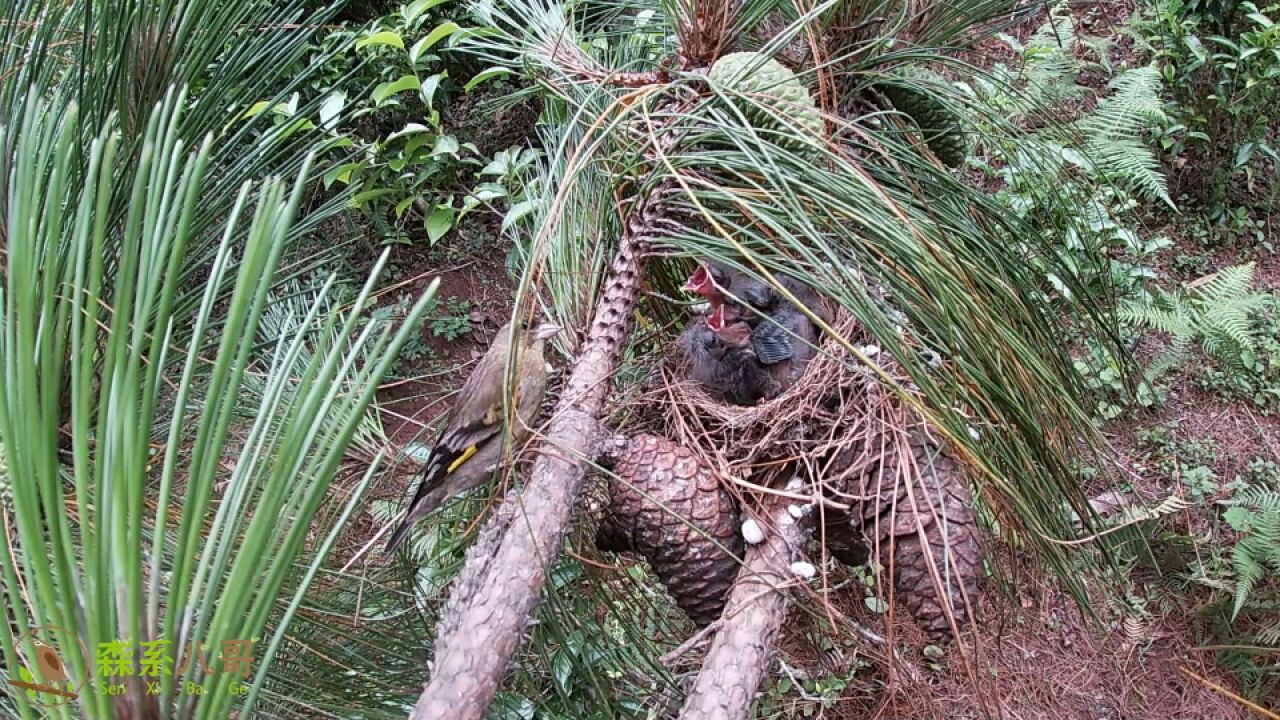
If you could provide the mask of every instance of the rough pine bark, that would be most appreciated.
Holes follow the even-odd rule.
[[[431,675],[410,717],[419,720],[482,720],[526,628],[571,519],[573,509],[584,485],[585,467],[590,458],[613,372],[619,363],[642,274],[644,254],[657,231],[661,200],[669,186],[663,183],[633,205],[586,339],[547,428],[545,441],[539,446],[530,478],[520,492],[509,494],[493,521],[508,524],[493,555],[470,554],[447,603],[450,616],[441,620]]]
[[[777,637],[785,621],[790,599],[785,585],[799,580],[790,567],[803,543],[804,528],[788,512],[784,503],[779,503],[772,514],[764,541],[747,549],[746,562],[730,594],[720,626],[705,657],[700,672],[679,716],[681,720],[745,720],[749,715],[751,704],[768,671]]]

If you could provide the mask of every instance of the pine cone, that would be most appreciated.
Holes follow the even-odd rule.
[[[923,526],[930,556],[947,592],[947,599],[959,627],[967,623],[966,603],[976,603],[978,581],[982,571],[981,541],[965,476],[959,465],[936,446],[921,440],[911,445],[918,474],[912,492],[917,510],[913,510],[905,483],[896,481],[898,476],[892,464],[884,468],[882,474],[872,473],[867,483],[884,482],[878,505],[869,502],[863,513],[862,528],[868,537],[878,533],[881,552],[887,554],[893,541],[896,597],[900,599],[931,638],[941,640],[951,635],[942,599],[937,593],[917,528]],[[888,557],[880,561],[887,567]]]
[[[619,479],[610,481],[610,504],[597,534],[597,548],[617,552],[634,551],[644,556],[680,608],[698,625],[707,625],[721,615],[729,588],[738,574],[739,564],[735,557],[743,555],[743,540],[738,528],[738,514],[729,494],[722,490],[713,471],[701,463],[692,451],[667,439],[651,435],[636,435],[611,454],[613,470]]]

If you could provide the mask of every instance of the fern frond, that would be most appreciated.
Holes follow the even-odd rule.
[[[1154,303],[1129,302],[1120,306],[1117,311],[1121,321],[1131,326],[1142,328],[1144,327],[1185,340],[1195,335],[1195,324],[1188,307],[1174,296],[1169,296],[1173,301],[1168,309],[1159,307]]]
[[[1148,302],[1127,302],[1118,307],[1118,318],[1130,327],[1147,328],[1169,335],[1173,343],[1180,345],[1179,353],[1197,337],[1204,352],[1223,365],[1238,366],[1242,352],[1256,348],[1258,331],[1254,322],[1256,314],[1267,307],[1271,296],[1253,290],[1253,263],[1228,267],[1188,283],[1183,290],[1175,292],[1159,292]],[[1170,353],[1160,360],[1165,370],[1181,358]]]
[[[1095,176],[1115,182],[1151,199],[1161,200],[1173,207],[1173,202],[1167,191],[1167,183],[1158,160],[1152,151],[1137,138],[1123,135],[1108,135],[1085,129],[1084,153],[1093,166]]]
[[[1112,137],[1137,137],[1145,131],[1167,120],[1160,94],[1160,76],[1153,65],[1128,70],[1115,77],[1108,85],[1111,93],[1099,100],[1098,106],[1083,124],[1086,128],[1100,132]]]
[[[1232,551],[1232,567],[1237,576],[1232,615],[1233,622],[1246,603],[1253,588],[1264,577],[1265,568],[1254,556],[1246,542],[1242,541],[1235,546]]]
[[[1255,642],[1267,646],[1280,647],[1280,619],[1274,623],[1256,632],[1253,637]]]
[[[1218,301],[1245,293],[1252,288],[1255,263],[1251,261],[1238,265],[1226,267],[1188,283],[1188,289],[1204,300],[1211,302]]]

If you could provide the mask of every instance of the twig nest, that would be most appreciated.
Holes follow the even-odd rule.
[[[659,364],[664,382],[636,399],[631,418],[671,437],[727,477],[750,478],[750,485],[822,496],[850,510],[838,511],[793,498],[782,513],[769,514],[779,526],[807,525],[820,517],[823,552],[854,566],[869,560],[872,546],[880,553],[879,562],[895,569],[895,596],[934,639],[949,634],[948,612],[963,624],[966,604],[975,602],[981,567],[980,537],[962,467],[930,440],[927,427],[913,411],[882,387],[880,378],[859,373],[867,359],[911,393],[913,386],[888,352],[868,341],[872,339],[849,314],[838,314],[830,324],[844,342],[828,337],[801,377],[781,395],[755,405],[741,406],[719,402],[685,377],[674,353]],[[775,494],[747,489],[744,482],[728,487],[758,516],[779,498]],[[740,524],[740,536],[751,546],[765,541],[765,531],[750,517]],[[858,348],[861,359],[848,349]]]

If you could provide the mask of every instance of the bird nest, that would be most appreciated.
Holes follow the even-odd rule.
[[[648,390],[633,400],[632,415],[646,430],[665,436],[692,450],[736,488],[776,493],[780,488],[795,497],[814,497],[814,491],[836,506],[851,506],[864,496],[858,489],[862,483],[852,481],[880,466],[885,451],[875,449],[887,440],[886,432],[901,433],[910,425],[897,397],[881,381],[888,376],[902,386],[910,386],[905,376],[872,344],[870,336],[851,314],[839,313],[832,325],[835,334],[823,336],[819,349],[795,383],[780,395],[752,406],[740,406],[721,401],[687,378],[686,360],[677,352],[665,355]],[[875,371],[849,351],[850,346],[877,365]],[[800,478],[804,491],[797,487],[796,478]]]
[[[929,433],[927,426],[901,399],[901,389],[914,387],[890,356],[870,343],[871,337],[850,314],[838,313],[819,349],[795,383],[779,396],[752,406],[728,405],[689,379],[683,353],[665,353],[648,388],[630,402],[626,432],[634,438],[617,456],[620,482],[611,485],[612,498],[597,545],[603,549],[639,551],[646,556],[675,599],[697,623],[706,623],[717,615],[737,570],[733,557],[747,531],[735,533],[737,508],[760,520],[785,515],[820,519],[823,552],[855,566],[874,554],[890,572],[899,597],[930,636],[941,638],[967,616],[981,570],[981,545],[964,470]]]

